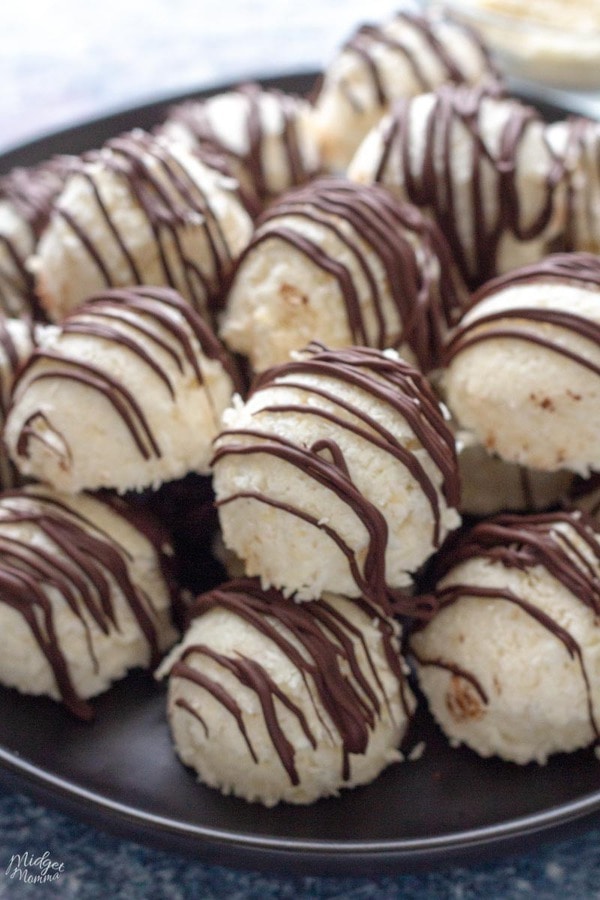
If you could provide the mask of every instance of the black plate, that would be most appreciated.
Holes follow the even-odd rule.
[[[193,774],[180,764],[172,749],[165,716],[164,690],[147,674],[136,672],[94,702],[98,714],[93,725],[76,722],[51,700],[24,697],[11,690],[0,688],[0,779],[48,804],[121,835],[238,867],[266,868],[308,873],[381,874],[525,848],[529,842],[586,827],[600,816],[600,763],[591,750],[553,758],[547,766],[519,766],[481,758],[466,749],[452,750],[424,711],[416,722],[416,737],[427,741],[422,759],[390,768],[371,785],[307,807],[283,806],[270,810],[225,796],[197,783]],[[132,126],[150,127],[163,117],[169,104],[184,98],[177,97],[115,114],[39,140],[0,156],[0,170],[36,163],[54,153],[81,152]],[[284,90],[304,92],[314,83],[314,73],[263,80]],[[541,105],[546,116],[556,118],[566,111],[546,96]]]

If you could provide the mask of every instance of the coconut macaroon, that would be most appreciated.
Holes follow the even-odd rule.
[[[572,116],[565,120],[552,123],[547,126],[548,139],[553,149],[565,167],[568,179],[568,204],[566,249],[596,253],[600,252],[600,125],[598,121],[579,116]]]
[[[473,288],[497,274],[536,261],[551,251],[566,248],[567,192],[568,181],[564,159],[551,147],[545,123],[538,111],[518,100],[487,89],[445,85],[438,90],[396,103],[391,113],[365,137],[348,169],[348,177],[362,183],[380,182],[427,212],[440,225],[466,282]]]
[[[271,807],[280,802],[305,804],[372,781],[385,767],[403,758],[400,748],[415,706],[399,647],[400,627],[365,600],[329,595],[312,604],[298,604],[274,590],[263,591],[257,581],[245,579],[227,583],[199,597],[190,611],[191,621],[183,640],[168,656],[158,671],[159,677],[169,675],[168,716],[177,752],[184,763],[195,769],[203,782],[224,792]]]
[[[69,493],[110,487],[120,492],[153,487],[191,472],[208,472],[212,440],[219,429],[222,410],[230,404],[233,391],[239,388],[234,367],[220,342],[200,315],[171,288],[138,287],[127,289],[110,289],[93,296],[58,325],[51,336],[32,353],[15,382],[5,428],[5,441],[11,457],[21,472]]]
[[[252,233],[252,220],[242,201],[237,180],[207,165],[184,144],[135,130],[108,141],[101,149],[84,154],[57,199],[50,220],[29,263],[35,278],[36,290],[49,319],[59,320],[91,294],[104,288],[144,284],[173,287],[208,318],[235,260]]]
[[[5,317],[0,313],[0,433],[3,431],[15,380],[19,371],[38,344],[43,343],[44,337],[52,333],[55,326],[34,323],[28,318],[17,319]],[[10,460],[3,443],[0,449],[0,490],[18,485],[22,479],[17,469]]]
[[[600,737],[600,536],[583,513],[561,512],[522,516],[499,516],[480,522],[447,547],[437,561],[435,594],[440,607],[429,622],[411,636],[410,648],[415,660],[418,679],[432,712],[453,745],[465,744],[483,756],[495,755],[520,764],[534,761],[543,764],[552,753],[573,751],[589,745]]]
[[[8,316],[32,315],[37,318],[43,318],[34,290],[33,278],[27,267],[27,260],[34,251],[40,236],[48,221],[53,202],[63,186],[71,159],[65,156],[53,158],[36,166],[26,167],[16,167],[0,178],[0,308]]]
[[[272,204],[259,220],[253,237],[238,261],[219,328],[222,339],[232,349],[248,357],[254,372],[287,361],[291,351],[301,348],[315,338],[331,348],[363,344],[381,349],[394,347],[426,372],[438,365],[444,339],[466,305],[467,293],[443,236],[436,225],[426,220],[417,208],[398,200],[380,185],[361,186],[342,178],[325,177],[285,194]]]
[[[474,297],[474,305],[465,316],[447,347],[447,366],[441,379],[446,400],[457,422],[489,450],[507,461],[546,471],[565,469],[584,476],[600,465],[600,423],[598,416],[600,389],[600,258],[587,253],[553,254],[539,263],[491,280]]]
[[[246,574],[259,576],[265,586],[274,586],[299,600],[311,600],[326,591],[365,596],[387,611],[393,607],[393,592],[412,584],[412,574],[440,545],[447,533],[459,524],[457,468],[453,437],[427,379],[394,352],[358,347],[331,351],[315,342],[289,362],[268,370],[256,379],[245,403],[239,402],[223,414],[224,427],[214,443],[213,482],[224,544],[244,561]]]
[[[263,205],[290,187],[303,183],[316,175],[320,168],[320,156],[312,124],[312,107],[305,98],[275,89],[262,88],[258,83],[244,83],[229,91],[220,93],[206,99],[184,101],[171,107],[159,131],[183,142],[209,159],[214,155],[223,157],[242,186]]]
[[[87,495],[68,496],[38,485],[0,494],[0,683],[27,694],[48,696],[65,704],[69,711],[86,720],[94,714],[87,699],[101,693],[135,667],[156,667],[165,652],[178,637],[172,623],[172,586],[169,573],[169,545],[161,528],[153,519],[136,514],[133,518],[124,504]]]
[[[314,122],[325,165],[332,171],[344,171],[361,140],[398,99],[415,96],[448,82],[472,84],[499,79],[487,52],[475,33],[450,17],[405,10],[395,14],[390,20],[380,24],[366,24],[358,28],[340,48],[325,70],[315,102]]]

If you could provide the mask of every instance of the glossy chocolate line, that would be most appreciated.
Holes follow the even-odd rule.
[[[17,401],[21,391],[35,382],[54,379],[61,379],[77,382],[99,393],[107,399],[129,432],[136,447],[143,459],[159,458],[162,454],[158,443],[142,410],[133,394],[118,381],[96,367],[81,360],[72,360],[54,351],[37,348],[24,366],[16,383],[12,403]],[[28,457],[28,436],[21,433],[17,443],[17,454]],[[39,372],[35,372],[34,362],[36,366],[40,361],[50,364],[54,363],[55,367]],[[33,375],[29,372],[34,367]]]
[[[215,164],[211,154],[219,154],[223,160],[233,159],[247,171],[255,191],[260,198],[265,198],[269,195],[267,171],[263,154],[263,144],[269,135],[263,125],[261,102],[264,97],[273,97],[282,117],[281,139],[288,172],[288,181],[292,184],[300,183],[307,177],[303,164],[300,143],[300,137],[296,121],[296,109],[295,98],[275,89],[264,90],[260,85],[253,83],[242,83],[233,90],[246,102],[245,121],[245,136],[248,150],[241,151],[222,141],[212,123],[209,109],[205,101],[187,101],[177,105],[170,110],[169,121],[180,123],[190,131],[198,147],[201,158],[206,159],[211,164]]]
[[[110,140],[102,150],[84,154],[74,169],[88,184],[107,229],[112,236],[130,271],[132,283],[141,283],[141,273],[125,235],[119,231],[113,215],[102,198],[97,180],[99,166],[124,179],[145,219],[154,239],[166,283],[173,287],[178,287],[178,271],[182,272],[191,301],[196,308],[203,310],[213,289],[213,284],[221,281],[233,260],[225,235],[204,191],[160,142],[139,130]],[[114,276],[108,259],[104,260],[99,246],[75,217],[58,202],[55,214],[63,219],[77,237],[101,274],[107,287],[114,285]],[[179,229],[188,224],[198,225],[201,221],[210,259],[205,266],[187,257],[179,237]],[[172,263],[168,260],[171,252],[176,256]]]
[[[282,702],[298,721],[313,747],[316,741],[309,729],[301,709],[295,704],[279,689],[259,662],[243,656],[233,659],[217,653],[202,645],[193,645],[187,648],[182,658],[184,660],[193,653],[200,653],[215,661],[235,676],[241,684],[253,690],[259,699],[266,727],[292,785],[299,785],[299,777],[294,764],[294,750],[279,723],[273,702],[273,697]],[[220,684],[208,679],[190,666],[176,662],[170,676],[187,678],[205,689],[227,709],[232,713],[251,753],[254,762],[258,764],[259,760],[251,744],[245,728],[242,711],[236,701]]]
[[[453,263],[449,249],[437,227],[422,216],[417,209],[394,198],[387,189],[375,184],[364,187],[341,179],[321,178],[306,187],[288,192],[262,214],[257,223],[257,232],[242,255],[242,260],[259,244],[272,237],[285,241],[335,278],[345,305],[348,324],[355,344],[374,344],[377,348],[398,347],[406,340],[424,371],[437,366],[442,337],[449,326],[458,320],[462,305],[452,273]],[[353,260],[366,282],[377,325],[375,337],[370,339],[351,269],[329,256],[317,243],[285,225],[285,218],[291,216],[314,222],[332,233],[350,252]],[[395,330],[390,333],[396,322],[387,327],[383,307],[383,296],[369,264],[373,254],[385,272],[384,284],[399,320]],[[415,235],[424,257],[420,262],[407,233]],[[337,222],[350,224],[351,234]],[[437,279],[433,274],[437,269],[441,273]]]
[[[343,45],[342,49],[356,53],[368,69],[379,106],[384,107],[393,99],[388,93],[378,64],[376,48],[383,46],[402,56],[406,62],[422,92],[430,90],[433,86],[420,63],[418,52],[414,51],[407,43],[393,37],[381,26],[365,24]],[[427,47],[444,69],[445,76],[442,80],[460,83],[465,80],[463,74],[444,45],[435,35],[430,24],[424,17],[406,12],[395,14],[393,21],[412,26],[426,43]],[[346,93],[351,100],[352,94],[346,89]],[[481,43],[477,38],[477,44],[481,47]]]
[[[313,346],[314,357],[276,367],[258,376],[251,393],[273,387],[291,388],[321,397],[346,411],[356,422],[316,405],[274,404],[264,411],[314,415],[354,434],[389,454],[407,468],[420,486],[432,510],[432,543],[438,547],[440,540],[440,507],[436,488],[413,452],[408,450],[376,420],[349,402],[339,399],[333,389],[317,388],[293,379],[293,373],[317,374],[335,381],[346,381],[388,404],[404,417],[441,472],[447,497],[454,499],[457,475],[446,454],[454,452],[454,442],[435,428],[437,416],[445,427],[435,400],[426,393],[420,394],[411,382],[414,370],[404,364],[367,352],[365,361],[363,349],[329,354]],[[332,527],[295,506],[277,500],[259,491],[238,491],[217,500],[217,507],[242,499],[254,499],[302,519],[325,532],[345,555],[359,590],[386,610],[390,610],[390,593],[385,576],[385,556],[388,540],[388,527],[382,512],[360,492],[352,481],[341,447],[331,439],[309,447],[300,447],[277,434],[266,434],[258,428],[224,429],[220,434],[211,465],[226,457],[265,455],[279,458],[332,492],[352,510],[368,531],[369,543],[361,574],[352,549]],[[388,367],[397,378],[389,377],[387,383],[382,383],[370,370],[365,372],[346,364],[357,358],[376,369],[380,362],[386,376]],[[260,408],[255,415],[260,418]]]
[[[350,753],[366,753],[370,734],[381,715],[381,694],[389,711],[390,698],[385,695],[380,679],[376,679],[377,692],[370,686],[362,669],[354,644],[357,640],[365,655],[369,672],[376,673],[376,667],[365,640],[356,627],[324,600],[308,604],[298,604],[273,589],[262,591],[257,579],[239,579],[199,596],[190,610],[190,618],[200,617],[212,609],[222,607],[247,622],[275,644],[297,668],[307,689],[314,711],[322,707],[342,741],[342,778],[347,781],[350,776]],[[286,770],[292,784],[298,784],[293,751],[279,725],[273,703],[275,698],[285,703],[298,718],[305,734],[315,749],[317,743],[302,712],[276,686],[258,662],[250,660],[239,651],[228,666],[242,684],[254,691],[259,697],[273,746]],[[393,644],[393,632],[388,622],[382,619],[376,607],[361,599],[358,603],[363,612],[378,624],[386,659],[393,659],[392,671],[398,676],[400,696],[405,709],[405,698],[400,687],[405,681],[398,650]],[[171,677],[187,677],[205,687],[206,677],[191,670],[189,664],[176,662],[171,671]],[[237,703],[221,685],[211,682],[207,689],[228,708]],[[248,745],[243,719],[240,713],[236,720]],[[186,652],[186,659],[198,648],[190,647]],[[353,675],[349,678],[345,673],[346,666]],[[225,660],[220,655],[217,660],[226,666]]]
[[[359,588],[365,595],[389,610],[385,573],[384,557],[388,534],[387,522],[379,509],[360,493],[352,481],[334,463],[314,453],[310,447],[305,450],[282,438],[249,429],[241,429],[224,433],[227,438],[244,437],[256,438],[258,443],[248,444],[227,443],[216,449],[213,464],[225,456],[242,456],[264,454],[281,459],[334,493],[343,502],[350,507],[369,534],[369,543],[363,566],[363,574],[359,573],[354,551],[346,545],[336,531],[297,507],[277,501],[259,492],[236,492],[215,502],[218,507],[237,500],[252,497],[260,502],[274,506],[313,524],[335,540],[340,548],[344,547],[351,566],[351,570]]]
[[[600,739],[600,729],[595,717],[590,677],[586,667],[581,646],[569,631],[561,626],[559,622],[538,607],[519,596],[509,589],[487,587],[471,584],[455,583],[436,591],[441,610],[457,602],[464,597],[481,598],[511,602],[533,619],[558,640],[572,659],[576,659],[584,682],[589,721],[596,740]],[[423,665],[431,665],[446,669],[467,679],[475,686],[483,701],[487,704],[489,699],[479,681],[473,674],[459,669],[441,658],[433,659],[423,659],[415,657]],[[493,560],[495,556],[485,553],[487,557]]]
[[[0,273],[2,277],[0,283],[0,299],[2,299],[2,307],[8,315],[9,311],[10,296],[6,292],[4,285],[7,282],[16,294],[26,297],[33,292],[33,277],[26,267],[25,260],[14,241],[10,239],[8,235],[0,234],[0,245],[3,246],[14,267],[15,273],[0,266]]]
[[[36,239],[40,236],[48,221],[54,200],[64,184],[65,179],[73,163],[74,157],[59,155],[32,166],[17,166],[4,175],[0,177],[0,199],[6,201],[12,205],[19,216],[30,229]]]
[[[555,190],[566,180],[566,171],[545,137],[543,143],[549,159],[544,201],[534,221],[527,225],[522,222],[522,197],[516,179],[519,154],[530,129],[542,120],[532,107],[514,101],[500,137],[497,157],[489,151],[483,140],[480,122],[480,110],[485,97],[500,93],[487,88],[453,88],[444,86],[436,90],[435,99],[425,124],[424,147],[419,170],[413,171],[410,149],[412,141],[411,100],[397,102],[384,132],[382,155],[375,177],[376,181],[385,181],[393,166],[398,166],[407,197],[418,206],[429,208],[449,243],[454,257],[471,287],[476,287],[494,275],[494,267],[500,239],[508,231],[520,240],[529,240],[543,233],[553,214]],[[459,214],[458,198],[453,179],[454,160],[453,137],[456,126],[466,130],[470,137],[472,171],[469,215],[472,225],[474,263],[470,262],[460,227],[466,213]],[[484,211],[484,179],[486,172],[495,178],[495,218],[491,223]]]
[[[157,665],[160,655],[156,628],[152,620],[150,599],[131,583],[124,550],[109,536],[80,514],[72,512],[67,506],[41,493],[29,496],[18,492],[5,492],[1,507],[0,530],[17,525],[28,525],[40,531],[50,542],[50,549],[44,549],[7,534],[0,537],[0,600],[15,609],[28,624],[37,643],[51,666],[62,701],[77,716],[87,720],[93,717],[91,704],[79,697],[55,630],[53,608],[45,589],[52,587],[83,624],[93,664],[97,666],[91,642],[90,627],[86,620],[88,614],[105,635],[117,627],[114,611],[112,581],[118,586],[131,610],[148,644],[153,665]]]
[[[299,415],[313,415],[357,436],[392,456],[407,469],[423,491],[430,506],[433,519],[433,535],[432,540],[435,547],[439,545],[439,533],[440,511],[437,491],[413,452],[408,450],[394,438],[392,434],[381,428],[375,428],[385,434],[385,439],[378,438],[368,430],[360,427],[324,409],[298,404],[280,404],[261,407],[261,411],[272,414],[293,412]],[[276,386],[295,387],[306,392],[318,394],[335,403],[337,402],[335,396],[322,391],[306,391],[306,386],[300,382],[281,382]],[[353,415],[364,421],[369,428],[374,420],[364,415],[360,410],[355,410],[347,403],[337,403]],[[336,467],[345,471],[346,477],[351,477],[344,460],[343,453],[338,445],[331,441],[332,445],[340,456],[333,461]],[[314,452],[320,452],[314,444],[310,449]],[[225,430],[225,434],[232,433]]]
[[[205,384],[195,340],[206,356],[219,362],[230,377],[236,390],[240,390],[240,379],[230,358],[208,325],[193,308],[171,288],[137,288],[108,290],[91,296],[86,303],[64,320],[61,327],[64,334],[78,334],[128,348],[167,388],[172,401],[176,396],[175,385],[168,368],[152,350],[157,348],[166,353],[179,372],[183,374],[186,361],[190,367],[198,384]],[[23,368],[15,388],[13,403],[30,384],[45,379],[71,379],[101,393],[109,402],[129,431],[138,450],[144,459],[161,456],[160,445],[142,408],[127,387],[109,374],[85,362],[54,351],[38,348]],[[29,427],[24,427],[19,437],[17,453],[27,456],[29,440],[40,437]],[[36,372],[39,362],[48,363],[49,369]],[[208,402],[212,405],[212,398],[206,384]],[[149,341],[154,347],[144,347],[144,340]]]
[[[146,211],[150,224],[157,229],[162,225],[184,225],[190,222],[190,210],[204,218],[204,234],[211,253],[211,262],[218,281],[224,277],[223,260],[218,245],[228,252],[228,245],[219,220],[212,209],[208,197],[176,158],[170,154],[167,148],[158,144],[147,134],[134,132],[109,142],[110,147],[124,156],[134,168],[143,171],[144,178],[137,182],[133,180],[132,185],[138,192],[142,207]],[[145,157],[150,151],[157,162],[170,187],[175,193],[174,197],[155,175],[150,168]],[[172,237],[178,243],[177,233],[173,230]],[[163,244],[159,241],[159,248],[163,253]]]
[[[7,202],[21,221],[21,225],[28,233],[30,249],[34,248],[49,219],[54,201],[63,186],[70,163],[70,157],[58,156],[32,167],[16,167],[0,178],[0,202]],[[27,268],[26,263],[29,250],[23,251],[19,246],[19,239],[11,237],[7,234],[0,234],[0,240],[16,271],[0,269],[0,304],[8,314],[14,314],[14,300],[11,291],[19,298],[23,308],[40,320],[44,319],[34,289],[34,278]]]
[[[523,307],[516,307],[484,315],[459,328],[447,346],[444,356],[446,365],[459,354],[470,347],[490,340],[505,338],[524,341],[540,346],[571,360],[600,377],[600,366],[588,359],[582,354],[562,345],[560,341],[522,327],[507,325],[491,327],[485,327],[495,323],[515,319],[550,325],[581,337],[590,342],[592,350],[600,348],[600,325],[592,320],[579,315],[558,310]]]
[[[234,717],[252,758],[258,764],[258,758],[248,735],[239,705],[223,686],[209,678],[192,666],[185,662],[186,658],[195,653],[201,653],[205,652],[215,659],[217,655],[204,645],[193,645],[188,648],[183,656],[175,663],[170,672],[170,676],[182,678],[191,681],[208,692]],[[208,738],[209,732],[206,723],[199,712],[191,707],[184,699],[178,697],[176,704],[192,714],[201,722]]]
[[[442,657],[431,658],[425,657],[418,653],[411,647],[410,654],[419,665],[421,667],[429,667],[444,670],[454,676],[469,682],[479,696],[484,705],[488,705],[489,699],[487,693],[480,682],[473,673],[460,666],[453,662]]]
[[[106,292],[92,294],[87,300],[83,311],[87,314],[90,308],[99,309],[102,315],[113,308],[117,317],[122,305],[143,314],[148,314],[150,321],[155,320],[164,329],[174,337],[186,360],[192,369],[199,384],[204,381],[196,353],[186,331],[167,311],[164,305],[172,306],[185,321],[193,336],[197,341],[204,355],[220,364],[229,376],[238,392],[243,391],[239,372],[232,359],[208,322],[176,291],[168,287],[150,286],[127,288],[113,288]],[[149,336],[171,354],[182,372],[183,366],[175,348],[169,350],[166,344],[161,343],[159,337],[153,332],[148,331]],[[126,323],[131,325],[131,319],[124,316]],[[142,325],[138,322],[137,327],[142,331]]]
[[[390,358],[365,346],[332,351],[315,341],[306,348],[307,354],[300,360],[292,360],[258,374],[250,387],[249,397],[261,389],[274,386],[279,379],[296,374],[312,374],[347,383],[382,401],[404,418],[442,475],[442,491],[449,506],[459,506],[460,488],[457,472],[455,441],[441,414],[437,399],[425,377],[402,359]],[[310,390],[310,386],[302,386],[306,390]]]
[[[558,253],[550,254],[538,262],[509,271],[490,280],[480,287],[472,295],[471,306],[475,306],[480,301],[504,288],[531,283],[541,286],[554,283],[570,284],[582,289],[596,290],[600,289],[600,256],[582,251],[578,252]]]

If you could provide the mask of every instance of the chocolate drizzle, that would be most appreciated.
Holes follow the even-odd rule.
[[[28,233],[28,248],[24,253],[16,234],[0,233],[0,246],[4,248],[10,260],[9,268],[0,268],[0,307],[8,314],[13,315],[24,311],[38,320],[44,320],[34,289],[34,280],[26,265],[27,256],[32,252],[49,219],[54,202],[62,187],[74,158],[65,156],[57,156],[36,166],[28,167],[16,167],[0,178],[0,200],[8,203],[20,219],[23,227]],[[18,296],[21,308],[15,309],[15,301]]]
[[[92,623],[105,635],[119,630],[115,604],[115,585],[129,607],[149,647],[149,664],[155,667],[160,657],[160,636],[151,599],[131,580],[128,551],[82,512],[61,501],[58,496],[37,487],[29,492],[5,492],[0,502],[0,601],[18,612],[27,623],[35,640],[51,667],[62,701],[73,714],[87,721],[93,717],[92,706],[78,695],[61,642],[69,638],[58,633],[55,624],[55,604],[65,603],[85,628],[88,649],[95,671],[99,666],[94,654]],[[31,540],[31,528],[40,535],[38,539]],[[162,556],[163,550],[155,545],[156,552]]]
[[[581,603],[592,611],[596,620],[600,615],[600,540],[592,519],[581,512],[561,511],[526,515],[499,515],[478,523],[469,529],[452,536],[440,554],[434,559],[430,574],[433,581],[438,583],[434,594],[441,610],[466,597],[495,599],[513,603],[561,642],[569,656],[577,660],[585,686],[590,723],[596,740],[600,740],[600,721],[594,709],[592,686],[581,646],[571,632],[540,607],[507,587],[486,587],[473,583],[438,584],[444,577],[462,563],[474,559],[482,559],[526,574],[537,567],[542,567]],[[414,655],[420,664],[443,668],[472,682],[482,699],[487,702],[486,692],[472,673],[457,672],[453,664],[442,658],[427,659]]]
[[[490,340],[501,338],[525,341],[552,351],[574,362],[600,377],[600,366],[582,353],[565,345],[561,332],[571,333],[589,342],[592,353],[600,348],[600,325],[591,319],[571,311],[532,307],[511,307],[475,317],[458,328],[443,353],[446,366],[459,354],[471,346]],[[504,289],[515,285],[534,284],[543,290],[543,284],[550,283],[573,284],[584,289],[600,292],[600,258],[584,253],[550,255],[539,263],[519,269],[499,277],[484,285],[473,297],[474,305]],[[543,329],[535,326],[553,326]]]
[[[235,367],[209,326],[191,306],[172,289],[146,286],[126,289],[113,289],[93,295],[61,324],[61,336],[83,335],[105,343],[125,348],[164,385],[172,401],[176,400],[176,389],[172,369],[182,375],[188,365],[198,386],[204,384],[199,354],[218,361],[229,375],[236,389],[242,387]],[[68,355],[68,344],[63,347],[59,344],[56,348],[37,347],[28,359],[14,385],[12,401],[13,407],[30,385],[46,380],[62,380],[80,383],[104,397],[127,428],[139,455],[145,460],[162,457],[159,437],[152,429],[143,405],[123,381],[102,367]],[[31,415],[19,434],[16,447],[18,456],[28,458],[31,440],[41,440],[51,427],[50,421],[41,433],[31,426],[44,412],[40,409]],[[59,443],[68,450],[64,437]],[[160,360],[165,354],[170,365]],[[68,465],[69,461],[66,455],[63,464]]]
[[[355,53],[361,60],[369,73],[377,103],[384,109],[394,98],[380,67],[378,51],[382,46],[404,59],[421,93],[431,90],[443,82],[464,83],[467,79],[455,57],[436,33],[433,20],[421,15],[406,11],[395,14],[393,22],[417,33],[427,50],[438,62],[435,75],[429,75],[422,61],[422,49],[414,47],[414,41],[392,36],[388,26],[364,24],[343,44],[342,51]],[[478,48],[490,76],[498,77],[482,42],[472,30],[460,25],[461,30],[468,34],[474,46]],[[358,102],[350,86],[342,82],[340,86],[351,105],[356,107]]]
[[[160,264],[162,283],[177,289],[201,312],[210,319],[212,315],[212,303],[221,290],[233,262],[233,254],[218,213],[211,205],[211,199],[195,177],[169,148],[169,143],[140,130],[135,130],[109,140],[101,150],[91,151],[82,156],[75,171],[87,181],[104,226],[104,235],[113,238],[107,250],[61,201],[57,203],[54,215],[62,219],[75,234],[90,262],[97,270],[106,287],[144,283],[143,261],[136,256],[131,239],[103,199],[101,172],[108,171],[119,177],[131,194],[136,207],[143,215],[153,239]],[[201,232],[207,248],[201,253],[194,253],[184,247],[182,237],[186,228]],[[222,179],[221,188],[239,195],[237,181]],[[112,261],[115,245],[121,258],[117,268]],[[128,272],[125,276],[120,270],[124,266]]]
[[[300,99],[276,89],[266,90],[256,83],[243,83],[233,88],[232,93],[239,95],[245,110],[242,146],[248,149],[240,150],[224,139],[215,127],[210,101],[191,100],[176,105],[170,109],[167,121],[181,124],[191,133],[200,156],[211,161],[220,155],[229,162],[233,173],[239,165],[247,175],[258,197],[264,204],[274,193],[269,184],[269,173],[266,167],[267,159],[264,150],[266,141],[271,138],[280,141],[286,173],[285,182],[290,186],[303,183],[315,173],[306,169],[298,120]],[[281,124],[276,133],[272,133],[266,126],[263,105],[267,99],[275,103],[281,117]]]
[[[274,643],[298,670],[309,696],[312,710],[323,728],[335,739],[341,739],[341,776],[344,782],[350,778],[350,754],[366,754],[371,733],[384,715],[394,719],[393,697],[386,692],[364,635],[345,614],[326,599],[300,605],[274,589],[263,590],[256,579],[239,579],[225,584],[198,597],[190,611],[190,619],[196,619],[216,608],[222,608],[244,621]],[[317,749],[318,741],[302,708],[278,686],[259,661],[246,656],[241,646],[229,655],[217,654],[202,643],[188,646],[170,671],[171,679],[184,678],[203,688],[233,716],[254,762],[260,761],[246,728],[242,711],[232,693],[216,680],[198,669],[203,663],[197,657],[209,659],[233,674],[240,684],[257,694],[272,745],[294,786],[300,779],[294,760],[294,750],[278,719],[276,702],[283,704],[296,720],[313,749]],[[347,601],[363,613],[377,630],[381,648],[398,685],[397,696],[405,716],[409,719],[412,712],[407,692],[406,679],[393,626],[364,597]],[[177,699],[175,704],[198,718],[210,738],[209,725],[188,701]]]
[[[447,243],[437,226],[423,217],[418,209],[393,197],[387,189],[379,185],[362,186],[342,178],[320,178],[306,186],[284,194],[264,212],[257,222],[257,231],[238,261],[237,268],[262,244],[274,238],[288,244],[333,278],[343,301],[352,343],[379,348],[400,347],[405,341],[414,353],[423,371],[428,371],[439,364],[441,346],[448,329],[458,321],[464,303],[462,286]],[[303,234],[295,223],[302,221],[313,223],[331,235],[348,250],[354,265],[350,265],[332,256],[316,241]],[[380,284],[375,277],[371,262],[374,256],[381,265],[385,276]],[[361,300],[357,287],[358,277],[367,284],[367,300]],[[376,325],[368,324],[365,314],[372,307]],[[385,309],[388,302],[393,308],[392,314]]]
[[[486,98],[498,99],[499,91],[488,86],[473,88],[464,86],[454,87],[446,85],[437,89],[426,122],[419,118],[417,126],[424,134],[413,135],[412,103],[420,100],[402,100],[397,102],[382,133],[383,148],[374,180],[402,186],[407,198],[418,206],[428,210],[446,237],[454,257],[470,287],[475,288],[495,275],[500,241],[506,233],[523,242],[542,237],[551,224],[556,208],[558,190],[567,183],[565,164],[553,151],[543,129],[542,117],[533,108],[514,99],[501,99],[509,112],[498,136],[497,149],[490,149],[482,129],[481,111]],[[544,199],[533,218],[527,195],[519,186],[522,149],[532,129],[539,129],[547,159]],[[456,183],[456,161],[454,149],[457,130],[468,133],[472,174],[467,185]],[[414,140],[424,144],[416,170],[411,149]],[[469,222],[469,245],[463,233],[465,216]],[[492,188],[491,215],[484,199]]]
[[[212,464],[217,465],[222,458],[267,455],[283,460],[331,491],[352,509],[369,532],[369,543],[362,571],[351,547],[347,545],[334,527],[295,506],[260,491],[235,492],[216,501],[219,507],[245,497],[275,507],[309,523],[324,532],[345,555],[359,591],[366,597],[389,611],[391,598],[400,607],[408,607],[413,614],[420,614],[411,600],[392,590],[386,583],[385,554],[388,541],[388,527],[384,514],[355,486],[341,447],[326,435],[331,424],[386,452],[406,467],[427,498],[432,514],[432,541],[435,548],[442,540],[440,503],[438,491],[413,451],[402,444],[389,428],[351,402],[338,396],[334,384],[339,383],[365,393],[403,417],[441,474],[442,492],[448,506],[456,507],[460,498],[454,440],[444,421],[434,394],[423,376],[405,362],[364,347],[333,351],[313,342],[301,358],[268,370],[257,377],[251,388],[250,397],[264,389],[295,388],[309,400],[304,404],[274,404],[265,408],[271,414],[291,412],[320,418],[325,438],[309,447],[297,445],[283,436],[251,428],[224,430],[217,440]],[[324,379],[323,386],[306,383],[301,375],[317,376]],[[331,403],[339,412],[327,410]]]

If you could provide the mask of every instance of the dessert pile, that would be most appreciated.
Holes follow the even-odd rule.
[[[600,124],[577,116],[551,123],[509,91],[479,36],[448,16],[401,11],[385,24],[362,26],[342,46],[307,97],[255,84],[243,84],[209,98],[175,103],[151,132],[133,129],[92,150],[9,171],[0,178],[0,683],[23,693],[49,696],[83,720],[93,717],[93,698],[139,666],[166,683],[166,715],[177,755],[204,783],[252,802],[306,804],[374,780],[388,765],[405,763],[423,749],[410,744],[410,725],[418,704],[426,705],[451,744],[523,765],[600,743],[600,293]]]

